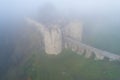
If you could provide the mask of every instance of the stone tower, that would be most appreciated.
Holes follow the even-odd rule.
[[[67,25],[66,26],[64,30],[65,31],[65,35],[68,37],[72,38],[76,40],[82,41],[82,34],[83,30],[82,27],[83,27],[81,23],[77,21],[74,21],[72,22]]]
[[[62,37],[61,30],[60,30],[58,25],[52,25],[51,29],[46,28],[43,34],[44,35],[44,39],[45,49],[46,53],[51,54],[59,54],[62,50]]]
[[[37,28],[37,31],[38,29],[41,33],[43,37],[44,47],[45,52],[48,54],[56,54],[56,55],[60,53],[62,50],[62,36],[60,28],[58,25],[53,25],[49,28],[48,28],[45,26],[33,20],[29,19],[27,19],[27,22],[31,24],[35,27]]]

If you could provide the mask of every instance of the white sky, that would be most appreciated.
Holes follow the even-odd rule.
[[[0,11],[2,15],[3,16],[11,13],[11,14],[15,13],[13,14],[24,14],[33,13],[37,10],[43,5],[46,3],[48,3],[48,2],[56,6],[57,8],[58,9],[63,11],[61,12],[69,12],[67,11],[71,12],[70,11],[74,13],[74,12],[79,13],[87,14],[90,13],[88,14],[103,13],[120,13],[120,0],[0,0]]]

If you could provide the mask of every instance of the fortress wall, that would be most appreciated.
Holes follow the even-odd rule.
[[[69,48],[81,55],[84,54],[85,54],[86,59],[87,58],[90,58],[94,53],[95,57],[95,60],[103,60],[104,58],[105,57],[109,59],[109,61],[118,60],[120,60],[120,56],[109,52],[98,49],[87,45],[80,42],[82,39],[82,27],[81,23],[77,22],[74,22],[67,25],[64,29],[64,30],[65,31],[61,31],[61,29],[59,25],[52,25],[50,29],[48,28],[44,25],[40,24],[40,23],[35,21],[31,19],[27,19],[26,21],[31,25],[33,25],[40,33],[41,31],[41,33],[43,37],[43,39],[45,51],[48,54],[56,54],[56,55],[60,53],[62,50],[63,38],[64,36],[64,42],[65,40],[64,46],[65,48]],[[63,34],[61,33],[63,32]]]
[[[85,56],[86,58],[90,58],[92,55],[92,50],[88,48],[84,49],[86,50]]]
[[[77,48],[76,52],[81,55],[85,55],[86,51],[85,47],[81,46],[77,44]]]
[[[75,44],[71,44],[71,47],[72,51],[77,51],[77,46]]]
[[[120,60],[120,56],[112,53],[106,52],[108,51],[103,51],[102,54],[103,55],[108,58],[109,58],[109,61],[118,60]]]
[[[44,43],[44,49],[47,54],[53,54],[57,55],[57,54],[61,53],[62,49],[62,33],[60,27],[61,26],[54,24],[56,25],[49,26],[52,28],[50,29],[48,28],[44,25],[43,25],[40,23],[31,19],[28,19],[26,20],[28,24],[29,22],[29,24],[34,26],[38,31],[39,29],[39,33],[40,31],[43,37],[43,39],[42,39]]]
[[[81,54],[79,55],[85,54],[85,57],[88,58],[89,58],[93,55],[95,55],[95,58],[93,59],[98,60],[103,60],[105,57],[109,59],[109,61],[118,60],[120,60],[120,56],[109,52],[98,49],[87,45],[80,42],[69,37],[66,37],[67,44],[70,44],[67,46],[73,50],[74,51],[78,53],[76,54]]]
[[[84,54],[84,50],[83,47],[79,46],[77,46],[77,52],[76,50],[77,54],[83,55]]]
[[[95,56],[95,60],[103,60],[105,56],[101,54],[103,53],[100,51],[96,51],[95,49],[94,53],[96,57]]]
[[[78,21],[73,21],[69,23],[64,27],[64,31],[63,31],[65,35],[66,35],[73,38],[78,40],[81,41],[82,39],[82,33],[83,29],[81,28],[83,28],[82,23],[81,23]]]

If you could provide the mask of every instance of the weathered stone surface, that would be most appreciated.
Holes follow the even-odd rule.
[[[33,24],[36,28],[37,26],[37,29],[41,32],[43,36],[44,48],[46,53],[49,54],[57,54],[61,52],[62,48],[62,37],[61,30],[60,30],[58,25],[54,25],[50,28],[52,29],[45,28],[47,27],[37,22],[30,19],[27,21],[31,24]]]
[[[77,21],[76,22],[72,22],[70,23],[66,26],[65,27],[65,35],[66,35],[77,40],[81,41],[82,39],[82,30],[83,32],[82,27],[83,27],[81,23]]]
[[[73,22],[69,24],[64,28],[63,27],[64,31],[63,29],[62,31],[58,25],[52,25],[52,27],[48,28],[41,24],[37,22],[30,19],[27,19],[28,22],[33,25],[42,33],[44,45],[44,49],[47,54],[59,54],[62,50],[62,43],[64,43],[63,46],[64,44],[64,48],[69,48],[73,51],[78,52],[76,53],[83,55],[81,54],[85,54],[86,59],[87,58],[90,58],[94,53],[95,57],[95,60],[103,60],[104,58],[105,57],[109,59],[111,61],[116,60],[120,60],[120,56],[109,52],[98,49],[87,45],[80,42],[82,39],[82,25],[78,22]],[[63,39],[64,36],[64,42],[62,41]],[[61,32],[63,31],[63,33]]]
[[[120,61],[120,56],[113,53],[112,53],[98,49],[87,45],[80,42],[74,39],[67,37],[65,38],[67,42],[71,43],[71,45],[76,45],[76,47],[80,48],[76,50],[79,50],[75,52],[79,53],[77,54],[81,54],[85,53],[85,57],[87,58],[91,58],[90,57],[93,53],[95,56],[95,60],[103,60],[105,57],[109,59],[109,61],[118,60]],[[83,52],[82,53],[82,51],[83,51]],[[84,51],[85,51],[85,52],[84,53]]]
[[[53,25],[53,26],[50,32],[48,31],[49,32],[49,35],[48,36],[45,34],[45,46],[47,46],[45,47],[45,51],[46,51],[46,53],[48,53],[48,54],[57,54],[60,53],[62,49],[62,35],[61,35],[61,30],[60,30],[58,25]],[[47,44],[47,42],[50,42],[50,45]],[[48,36],[49,36],[49,37]],[[48,39],[49,38],[49,39]],[[47,48],[46,47],[47,47]]]
[[[93,55],[92,54],[91,50],[87,49],[86,50],[85,57],[88,58],[89,58]]]

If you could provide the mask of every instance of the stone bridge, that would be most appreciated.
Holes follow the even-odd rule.
[[[98,49],[87,45],[82,43],[79,41],[73,39],[69,37],[65,37],[64,40],[65,38],[65,43],[64,47],[67,48],[71,48],[72,50],[73,51],[78,52],[76,53],[81,55],[84,54],[86,58],[90,58],[90,57],[94,56],[94,59],[97,60],[102,60],[106,58],[110,60],[108,61],[119,60],[120,62],[120,56],[113,53],[112,53]]]

